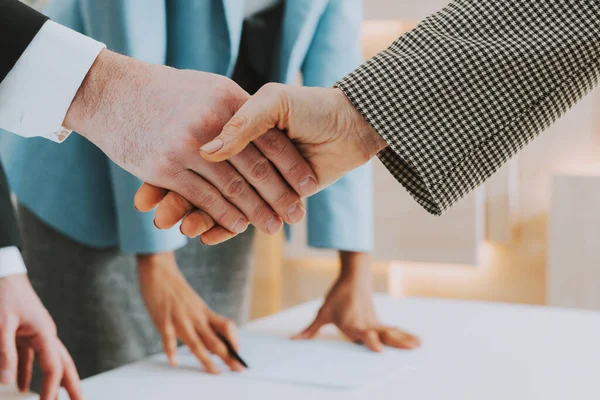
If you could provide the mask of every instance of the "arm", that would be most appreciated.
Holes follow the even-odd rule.
[[[431,213],[438,215],[491,175],[505,162],[592,89],[600,78],[600,3],[593,1],[532,1],[456,0],[444,9],[423,21],[419,26],[399,39],[388,49],[367,62],[338,83],[339,89],[312,89],[267,85],[243,106],[220,136],[206,146],[203,156],[210,161],[223,161],[273,125],[287,130],[310,161],[322,187],[362,164],[382,150],[382,161],[414,198]]]
[[[380,156],[383,162],[420,204],[432,213],[439,214],[494,173],[500,166],[573,105],[597,83],[600,72],[600,3],[592,1],[574,2],[520,1],[514,2],[459,0],[428,18],[417,27],[341,81],[338,85],[370,124],[390,145]]]
[[[70,356],[56,335],[56,326],[33,289],[26,275],[25,265],[17,247],[20,243],[17,226],[10,197],[9,187],[0,162],[0,334],[0,384],[11,384],[16,380],[20,391],[28,391],[31,375],[34,352],[43,374],[42,400],[56,399],[61,380],[72,400],[82,399],[77,371]]]

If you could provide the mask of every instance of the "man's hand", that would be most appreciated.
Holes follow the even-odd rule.
[[[65,126],[82,134],[107,154],[117,164],[141,179],[156,186],[176,191],[209,216],[219,225],[232,233],[244,232],[250,221],[265,233],[274,233],[280,230],[284,221],[291,223],[297,222],[304,216],[302,203],[298,194],[306,196],[318,191],[315,175],[285,135],[275,132],[269,140],[257,141],[228,162],[215,164],[204,161],[200,155],[200,147],[215,137],[225,124],[248,98],[248,94],[226,77],[202,72],[178,70],[164,66],[148,64],[104,50],[100,54],[75,97],[64,122]],[[263,154],[271,156],[271,165]],[[301,210],[293,214],[289,210]]]
[[[354,107],[341,90],[321,88],[292,86],[271,83],[264,86],[246,102],[226,125],[220,135],[202,147],[202,155],[206,160],[217,162],[229,159],[244,149],[249,143],[261,137],[273,128],[285,131],[295,144],[317,175],[319,189],[323,189],[354,169],[364,164],[388,145]]]
[[[0,278],[0,384],[11,384],[16,380],[20,391],[28,391],[31,379],[33,359],[37,359],[43,374],[40,400],[54,400],[58,397],[59,389],[62,383],[72,400],[83,400],[83,395],[80,388],[79,377],[72,359],[56,334],[56,328],[50,316],[35,293],[26,275],[16,275]]]
[[[332,323],[351,340],[357,343],[363,344],[373,351],[379,352],[383,350],[383,345],[404,349],[413,349],[419,347],[420,343],[418,338],[395,327],[382,324],[377,318],[372,300],[372,279],[370,271],[369,258],[366,254],[350,252],[341,252],[342,267],[340,275],[327,295],[324,303],[315,319],[304,331],[293,337],[295,339],[307,339],[315,337],[322,326]]]
[[[179,270],[173,252],[138,256],[138,272],[140,288],[148,310],[154,323],[162,337],[164,350],[171,364],[177,365],[176,353],[177,339],[181,340],[192,352],[198,359],[208,373],[216,374],[220,372],[210,358],[210,354],[214,354],[220,357],[232,371],[241,371],[245,368],[235,359],[231,357],[226,346],[219,338],[217,334],[221,334],[228,339],[236,349],[238,345],[237,328],[233,322],[209,309],[205,303],[189,284]]]

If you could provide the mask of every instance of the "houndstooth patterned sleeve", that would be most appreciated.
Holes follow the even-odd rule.
[[[492,175],[499,167],[572,106],[598,83],[600,75],[600,0],[456,0],[441,11],[429,17],[394,43],[389,48],[368,61],[337,84],[368,122],[390,145],[378,155],[385,166],[420,204],[432,214],[440,215],[453,204]]]

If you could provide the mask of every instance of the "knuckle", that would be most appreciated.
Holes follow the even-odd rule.
[[[277,204],[286,205],[291,204],[299,200],[299,198],[296,194],[291,192],[291,191],[286,190],[279,195],[276,201]]]
[[[200,200],[201,205],[207,209],[211,209],[215,207],[219,202],[219,196],[215,189],[209,189],[204,191]]]
[[[240,177],[236,177],[229,182],[226,187],[224,193],[227,197],[232,198],[236,198],[242,195],[246,191],[247,187],[246,181]]]
[[[254,216],[254,220],[265,220],[272,214],[270,209],[265,205],[267,204],[259,204],[254,210],[253,214]]]
[[[170,208],[174,208],[178,210],[186,211],[190,206],[187,200],[186,200],[181,196],[178,194],[174,192],[169,192],[167,195],[165,200]]]
[[[215,224],[214,220],[207,214],[203,212],[199,211],[202,220],[204,224],[204,228],[208,229],[212,228]]]
[[[61,373],[62,367],[60,360],[58,358],[54,358],[46,362],[40,363],[40,368],[45,376],[46,376],[50,379],[58,377]]]
[[[246,115],[238,113],[233,116],[225,126],[223,129],[223,135],[229,135],[234,136],[236,132],[243,129],[247,125],[248,119]]]
[[[251,172],[251,176],[256,180],[260,182],[268,178],[271,172],[271,165],[269,161],[265,159],[262,159],[256,163],[252,168]]]
[[[311,169],[307,168],[306,169],[307,165],[306,162],[302,159],[295,158],[291,163],[287,170],[288,175],[299,176],[304,176]]]
[[[265,95],[270,96],[275,95],[280,92],[281,88],[282,88],[282,84],[274,82],[268,82],[260,88],[257,94],[260,93],[261,95]]]
[[[285,150],[287,145],[287,141],[281,132],[271,131],[264,135],[261,139],[263,149],[262,150],[272,157],[277,157],[281,155]]]
[[[233,331],[236,327],[235,323],[230,319],[228,318],[226,318],[223,324],[223,326],[226,332],[230,332]]]

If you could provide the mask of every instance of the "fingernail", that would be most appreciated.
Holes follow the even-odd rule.
[[[318,185],[316,181],[313,177],[306,177],[301,181],[299,185],[300,195],[305,196],[309,196],[317,192],[318,188]]]
[[[294,203],[290,208],[287,215],[290,222],[291,223],[295,223],[299,221],[303,218],[305,214],[305,210],[304,209],[299,203]]]
[[[13,383],[14,381],[14,374],[12,371],[8,370],[4,370],[0,372],[0,383],[4,385],[8,385]]]
[[[234,232],[238,233],[242,233],[246,231],[248,227],[248,223],[245,219],[241,218],[237,220],[232,229]]]
[[[239,363],[235,363],[233,366],[233,371],[236,372],[241,372],[245,370],[246,368],[242,365]]]
[[[282,221],[278,218],[273,217],[275,216],[271,216],[268,220],[266,226],[268,232],[272,234],[274,234],[278,232],[281,228],[282,224]]]
[[[213,153],[219,150],[223,147],[223,143],[222,139],[217,138],[201,147],[201,150],[209,154]]]

